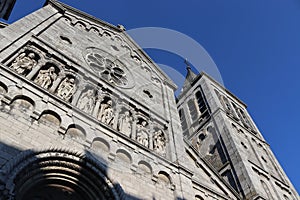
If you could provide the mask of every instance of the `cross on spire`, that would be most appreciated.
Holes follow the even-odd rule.
[[[184,62],[186,64],[186,68],[187,70],[191,69],[190,64],[187,58],[186,58]]]

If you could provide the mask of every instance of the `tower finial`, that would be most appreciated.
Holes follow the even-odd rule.
[[[190,64],[187,58],[186,58],[184,62],[186,65],[186,69],[189,70],[191,69]]]

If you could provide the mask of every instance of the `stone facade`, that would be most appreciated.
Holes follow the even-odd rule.
[[[123,30],[56,1],[49,1],[43,8],[0,30],[1,47],[0,58],[0,199],[159,199],[284,199],[298,199],[297,194],[248,115],[244,104],[204,74],[193,77],[194,86],[186,87],[176,104],[174,96],[175,85]],[[231,108],[230,102],[234,102],[236,106]],[[182,113],[192,119],[182,117]]]

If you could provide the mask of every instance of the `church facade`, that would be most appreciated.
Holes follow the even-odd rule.
[[[122,26],[117,27],[56,1],[49,0],[44,7],[12,24],[0,29],[0,172],[0,199],[19,200],[44,199],[71,200],[120,199],[171,199],[220,200],[239,199],[298,200],[299,196],[249,115],[245,104],[205,73],[195,75],[188,65],[186,80],[181,93],[176,100],[173,94],[177,87],[168,77],[126,33]]]

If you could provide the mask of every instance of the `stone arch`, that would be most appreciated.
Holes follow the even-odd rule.
[[[99,150],[98,149],[105,152],[109,152],[110,150],[110,146],[109,142],[106,142],[108,141],[102,138],[98,137],[94,139],[91,145],[91,148],[95,150]]]
[[[82,30],[86,30],[87,26],[86,24],[85,24],[81,21],[77,21],[74,26]]]
[[[158,182],[159,183],[166,186],[171,186],[172,182],[170,175],[166,172],[164,171],[159,171],[157,176]]]
[[[112,40],[117,42],[118,44],[122,45],[124,42],[123,38],[118,35],[113,35],[111,38]]]
[[[43,111],[38,120],[39,123],[41,123],[49,125],[53,125],[58,128],[58,126],[59,128],[62,121],[61,117],[60,116],[60,115],[55,112],[51,110],[46,110],[44,111]]]
[[[126,163],[131,164],[132,162],[132,158],[129,152],[123,149],[118,149],[116,152],[116,157],[117,159]]]
[[[88,154],[82,154],[65,150],[52,149],[36,152],[29,150],[21,153],[15,158],[8,162],[1,170],[4,174],[0,178],[0,185],[4,190],[0,190],[0,199],[16,199],[20,200],[33,199],[37,197],[43,198],[54,196],[59,199],[80,199],[84,200],[105,199],[112,199],[119,200],[124,195],[120,185],[115,186],[106,174],[106,168],[96,160]]]
[[[69,136],[74,139],[78,140],[85,141],[86,137],[86,132],[80,125],[74,124],[70,124],[66,132],[66,135]]]
[[[4,83],[0,82],[0,96],[2,93],[2,95],[7,93],[8,92],[8,88]]]
[[[111,38],[113,34],[111,34],[113,33],[107,30],[104,30],[102,35],[110,38],[110,36]]]
[[[204,198],[202,196],[198,195],[196,195],[195,198],[195,200],[204,200]]]
[[[72,19],[71,18],[66,16],[65,14],[62,18],[61,16],[61,19],[65,20],[65,21],[70,23],[71,21],[72,23]]]
[[[18,54],[14,57],[13,58],[9,64],[8,64],[11,69],[17,73],[21,75],[27,76],[37,65],[41,59],[42,55],[37,51],[34,48],[26,47],[22,49],[21,49]]]
[[[96,33],[94,34],[100,35],[100,32],[98,27],[92,25],[89,30],[89,32]]]
[[[138,170],[139,172],[148,174],[152,174],[152,169],[151,165],[147,162],[143,160],[142,160],[138,162]]]
[[[24,113],[31,114],[35,107],[35,102],[29,97],[22,95],[18,95],[14,97],[10,104],[10,109],[13,114],[21,114],[18,112]]]

